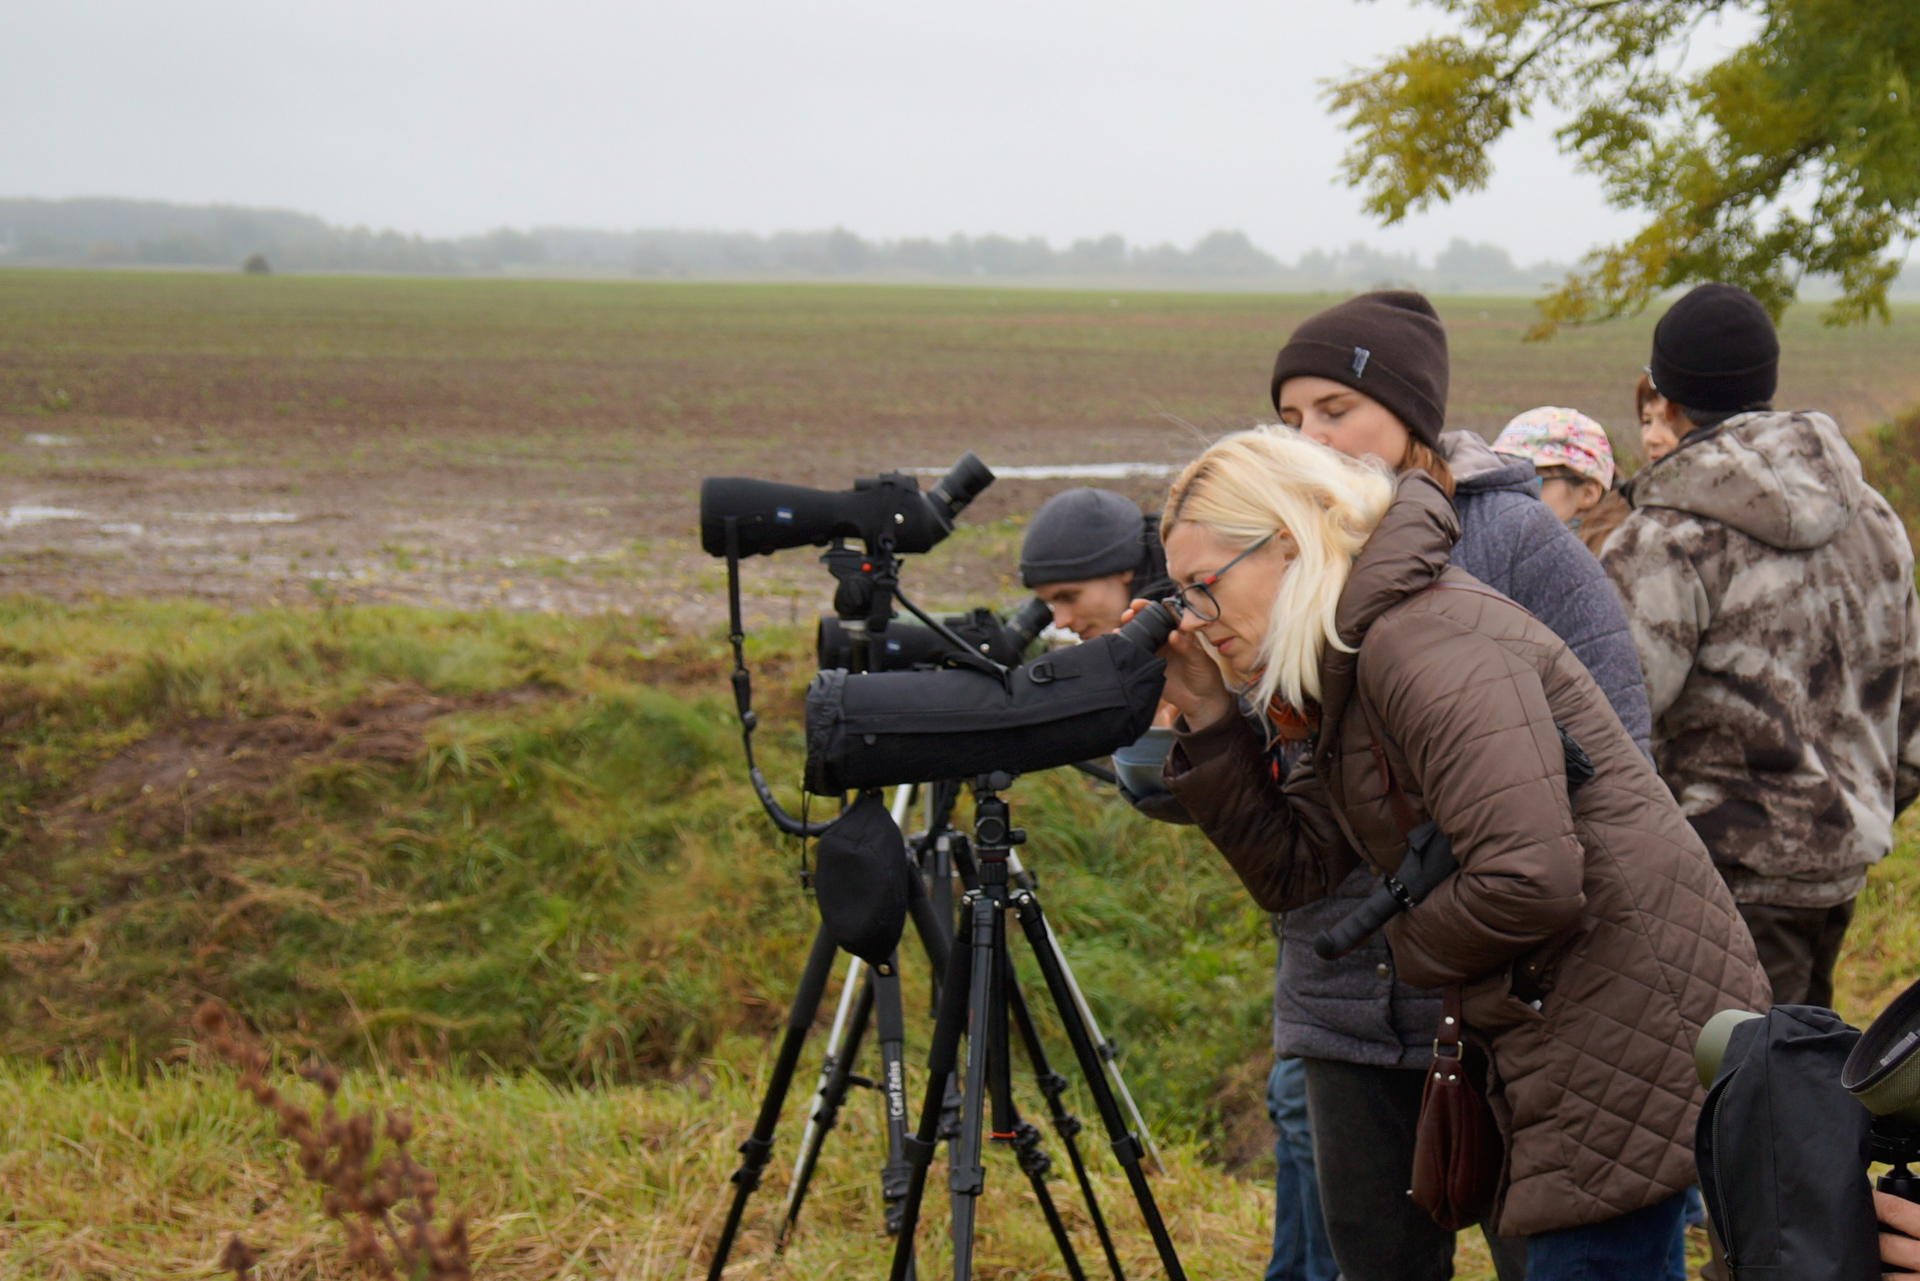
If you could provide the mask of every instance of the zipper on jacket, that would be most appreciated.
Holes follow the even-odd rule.
[[[1706,1206],[1712,1228],[1719,1240],[1724,1260],[1731,1275],[1737,1275],[1737,1261],[1734,1247],[1727,1229],[1730,1225],[1724,1214],[1724,1204],[1718,1203],[1721,1179],[1716,1177],[1713,1183],[1714,1189],[1713,1202]],[[1737,1067],[1733,1072],[1715,1082],[1704,1105],[1712,1110],[1711,1129],[1713,1140],[1713,1163],[1717,1176],[1720,1170],[1723,1156],[1722,1109],[1718,1104],[1727,1084],[1739,1072]],[[1707,1198],[1703,1179],[1703,1200]]]

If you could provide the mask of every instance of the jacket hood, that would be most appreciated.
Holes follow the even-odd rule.
[[[1735,416],[1719,426],[1686,441],[1670,455],[1645,469],[1631,484],[1634,508],[1666,508],[1714,520],[1779,550],[1802,551],[1822,547],[1847,527],[1863,500],[1865,488],[1859,460],[1830,416],[1815,412],[1764,412]]]
[[[1445,458],[1456,482],[1456,495],[1506,490],[1534,494],[1537,480],[1536,468],[1524,460],[1496,453],[1481,437],[1470,431],[1461,430],[1443,434],[1440,439],[1440,451]]]
[[[1418,470],[1401,474],[1392,504],[1359,552],[1336,608],[1336,632],[1345,644],[1357,646],[1373,622],[1399,600],[1432,584],[1446,569],[1460,532],[1459,518],[1452,504],[1430,476]]]
[[[1438,580],[1447,569],[1461,529],[1457,512],[1437,483],[1423,470],[1401,473],[1394,500],[1356,558],[1335,610],[1335,630],[1341,641],[1356,653],[1325,645],[1321,659],[1322,724],[1315,752],[1315,769],[1325,769],[1339,737],[1331,729],[1339,722],[1354,686],[1358,660],[1357,651],[1369,627],[1394,605]]]

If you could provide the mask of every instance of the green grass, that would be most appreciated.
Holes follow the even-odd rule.
[[[558,1081],[626,1082],[686,1072],[726,1034],[768,1032],[783,1014],[815,917],[797,881],[799,848],[777,839],[746,788],[715,641],[669,640],[642,623],[389,609],[281,610],[242,615],[180,604],[115,604],[70,610],[17,600],[0,605],[0,747],[15,765],[0,781],[0,1054],[137,1073],[176,1054],[190,1008],[206,995],[227,1002],[284,1048],[350,1063],[537,1073]],[[1216,1141],[1224,1134],[1214,1094],[1263,1047],[1272,944],[1263,919],[1195,834],[1148,823],[1082,778],[1052,774],[1021,781],[1012,794],[1050,910],[1162,1131]],[[800,667],[791,636],[758,645],[767,769],[776,780],[796,778]]]
[[[377,609],[229,612],[171,602],[66,609],[16,599],[0,608],[0,748],[8,752],[0,908],[0,1253],[10,1276],[83,1277],[142,1270],[204,1276],[229,1231],[269,1250],[266,1276],[339,1276],[339,1244],[264,1125],[192,1048],[183,1021],[192,1002],[212,994],[238,1010],[291,1059],[314,1051],[352,1067],[350,1095],[416,1110],[452,1201],[474,1212],[485,1276],[679,1276],[710,1244],[729,1173],[814,916],[794,881],[795,850],[775,842],[741,782],[715,643],[661,636],[645,623]],[[1223,1158],[1263,1178],[1264,1118],[1258,1110],[1273,948],[1262,917],[1194,834],[1146,823],[1083,779],[1054,774],[1021,781],[1012,794],[1048,906],[1173,1167],[1161,1188],[1196,1273],[1258,1267],[1269,1193],[1222,1170]],[[1862,1022],[1920,972],[1920,861],[1910,820],[1894,855],[1873,873],[1841,969],[1841,1010]],[[834,1144],[816,1216],[784,1266],[805,1277],[879,1264],[872,1108],[862,1100]],[[990,1275],[1059,1275],[1015,1174],[999,1162],[987,1220]],[[799,665],[790,635],[760,645],[767,759],[776,779],[793,776]],[[765,1268],[780,1172],[760,1199],[742,1247],[743,1276]],[[924,966],[908,956],[910,1098],[924,1051]],[[794,1102],[774,1167],[783,1173],[802,1117]],[[1465,1235],[1461,1275],[1486,1276],[1475,1238]],[[1102,1155],[1103,1187],[1117,1201],[1122,1182]]]
[[[674,1081],[569,1090],[535,1074],[349,1073],[343,1099],[350,1107],[409,1108],[416,1119],[416,1150],[442,1180],[443,1206],[472,1215],[480,1277],[664,1279],[700,1275],[724,1210],[728,1176],[763,1085],[769,1047],[753,1037],[725,1036]],[[43,1066],[0,1059],[0,1268],[6,1275],[67,1281],[129,1275],[214,1276],[217,1251],[235,1231],[264,1253],[262,1278],[343,1278],[340,1239],[260,1113],[236,1092],[232,1075],[194,1059],[137,1080],[115,1071],[57,1073]],[[831,1142],[799,1235],[780,1264],[772,1261],[771,1240],[801,1122],[799,1107],[790,1106],[766,1185],[753,1203],[731,1275],[817,1277],[878,1274],[886,1257],[876,1182],[882,1131],[875,1099],[856,1095]],[[1201,1148],[1179,1141],[1164,1145],[1170,1171],[1154,1185],[1191,1275],[1249,1275],[1263,1266],[1272,1210],[1269,1186],[1228,1176]],[[1908,820],[1897,852],[1872,873],[1841,967],[1843,1013],[1860,1022],[1914,976],[1916,901],[1920,901],[1920,830]],[[990,1152],[981,1276],[1027,1278],[1064,1276],[1010,1160]],[[1119,1176],[1100,1141],[1084,1141],[1131,1274],[1153,1274],[1148,1244]],[[928,1267],[943,1262],[944,1198],[930,1201],[922,1239]],[[1477,1232],[1461,1237],[1459,1276],[1492,1281]],[[1095,1252],[1085,1218],[1059,1183],[1054,1189],[1084,1254]]]
[[[743,1125],[757,1098],[766,1061],[756,1045],[732,1040],[699,1066],[694,1085],[649,1085],[569,1092],[527,1075],[486,1080],[349,1074],[341,1099],[349,1108],[407,1108],[415,1119],[414,1153],[440,1177],[442,1208],[471,1216],[478,1278],[630,1281],[702,1275],[725,1208]],[[259,1278],[322,1281],[365,1274],[344,1264],[341,1232],[320,1215],[318,1192],[299,1177],[266,1118],[223,1071],[180,1068],[138,1083],[114,1074],[64,1082],[40,1067],[0,1063],[0,1273],[49,1281],[135,1276],[212,1277],[220,1249],[235,1232],[263,1254]],[[882,1232],[877,1170],[885,1135],[871,1095],[854,1098],[827,1148],[796,1238],[777,1265],[770,1250],[798,1129],[797,1106],[735,1252],[729,1276],[817,1278],[883,1275],[892,1243]],[[1250,1272],[1261,1266],[1271,1233],[1271,1191],[1224,1174],[1192,1146],[1172,1146],[1167,1177],[1154,1181],[1182,1258],[1196,1277]],[[980,1277],[1000,1278],[1065,1276],[1026,1184],[1006,1151],[988,1152],[988,1182],[980,1213]],[[1091,1131],[1082,1140],[1129,1275],[1153,1275],[1155,1255],[1117,1166]],[[928,1276],[946,1267],[947,1203],[936,1178],[919,1239]],[[1070,1184],[1055,1181],[1054,1193],[1089,1269],[1099,1269],[1099,1248]],[[302,1103],[317,1103],[317,1092],[296,1081],[288,1092]]]

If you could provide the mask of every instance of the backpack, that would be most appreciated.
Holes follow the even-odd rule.
[[[1862,1034],[1827,1008],[1787,1005],[1735,1026],[1696,1125],[1695,1154],[1702,1193],[1735,1281],[1878,1281],[1881,1276],[1877,1228],[1868,1177],[1870,1113],[1841,1086],[1842,1067]]]

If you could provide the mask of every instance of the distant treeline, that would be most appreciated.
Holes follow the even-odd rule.
[[[257,254],[274,270],[449,274],[482,273],[635,275],[650,278],[1031,278],[1237,282],[1278,291],[1346,290],[1393,284],[1460,292],[1530,292],[1563,276],[1566,265],[1549,262],[1520,266],[1500,246],[1457,239],[1428,264],[1413,254],[1387,254],[1357,243],[1338,251],[1310,250],[1288,263],[1258,247],[1241,231],[1214,231],[1189,247],[1131,245],[1119,235],[1077,240],[1058,250],[1044,239],[993,235],[871,241],[845,229],[757,234],[675,230],[616,231],[546,227],[437,240],[390,230],[336,227],[309,213],[230,206],[185,206],[153,201],[86,198],[61,200],[0,199],[0,263],[238,267]]]

